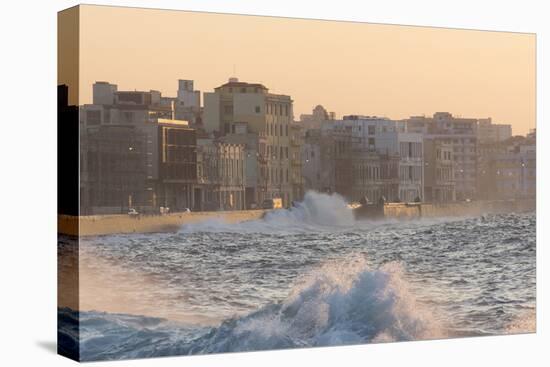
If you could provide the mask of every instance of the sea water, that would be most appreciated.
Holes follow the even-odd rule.
[[[464,218],[421,219],[410,221],[356,221],[341,196],[309,192],[300,204],[290,209],[269,212],[264,219],[234,224],[214,220],[183,226],[178,233],[117,235],[81,238],[79,250],[80,276],[80,313],[64,307],[59,308],[62,344],[76,346],[78,324],[81,359],[86,360],[121,359],[159,356],[244,351],[504,334],[535,331],[535,296],[536,222],[535,213],[514,213]]]

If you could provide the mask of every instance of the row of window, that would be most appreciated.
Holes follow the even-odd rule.
[[[288,136],[288,125],[285,125],[273,123],[267,123],[267,128],[266,128],[268,137],[269,136]]]
[[[288,183],[289,181],[289,170],[287,169],[278,168],[274,167],[269,168],[265,168],[263,174],[264,177],[266,177],[268,183],[271,184],[277,184]]]
[[[266,106],[266,113],[270,115],[287,116],[289,116],[289,105],[287,104],[267,103]],[[259,106],[257,106],[257,109],[259,109]]]
[[[289,149],[287,146],[283,147],[283,146],[280,147],[268,145],[267,147],[267,151],[268,157],[272,158],[273,159],[284,159],[284,158],[288,159],[289,155]]]
[[[420,182],[421,180],[422,174],[421,167],[419,166],[403,166],[401,167],[399,173],[400,171],[399,177],[401,181],[411,181]]]
[[[439,149],[437,149],[436,154],[437,159],[440,160],[450,160],[452,159],[452,155],[451,151],[442,151]]]
[[[414,142],[401,142],[400,145],[400,156],[402,157],[415,158],[421,158],[423,154],[422,149],[422,143]]]

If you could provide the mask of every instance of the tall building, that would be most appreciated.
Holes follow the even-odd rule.
[[[204,94],[204,131],[220,136],[231,134],[235,123],[246,123],[250,132],[265,136],[266,140],[266,163],[267,183],[263,199],[282,197],[283,205],[287,206],[294,200],[290,175],[290,160],[289,156],[290,144],[289,130],[293,120],[293,102],[290,96],[270,93],[268,89],[261,84],[241,82],[232,77],[228,82],[218,87],[212,92]]]
[[[468,118],[456,117],[447,112],[436,112],[433,117],[417,116],[411,117],[405,121],[409,132],[414,132],[421,133],[425,139],[437,139],[445,142],[451,145],[453,150],[456,198],[460,200],[475,198],[477,197],[477,152],[478,145],[477,134],[477,124],[478,120],[474,118]]]

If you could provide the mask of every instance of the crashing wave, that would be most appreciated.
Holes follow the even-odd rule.
[[[428,339],[443,337],[440,326],[430,313],[424,312],[409,291],[400,264],[388,263],[375,270],[369,268],[364,257],[348,261],[330,262],[302,278],[284,301],[268,305],[246,316],[232,318],[213,328],[195,328],[179,326],[161,319],[143,318],[133,316],[88,312],[81,313],[81,352],[83,360],[120,359],[172,355],[214,353],[367,343]]]
[[[184,233],[199,232],[264,233],[327,231],[342,228],[351,228],[355,222],[354,216],[343,197],[337,194],[327,194],[310,191],[305,194],[303,201],[288,209],[281,209],[268,212],[262,219],[236,223],[228,223],[221,219],[213,219],[198,223],[184,225],[180,231]]]

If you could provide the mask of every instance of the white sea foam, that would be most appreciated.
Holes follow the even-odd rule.
[[[199,223],[184,225],[180,231],[184,233],[201,232],[268,233],[276,232],[277,233],[323,231],[330,231],[335,229],[350,228],[354,225],[355,221],[352,210],[348,208],[346,201],[339,194],[327,194],[310,191],[305,194],[303,201],[288,209],[279,209],[268,212],[262,219],[236,223],[228,223],[221,219],[216,218]]]
[[[363,257],[345,261],[329,262],[306,276],[296,285],[287,299],[275,305],[269,305],[247,316],[227,321],[207,335],[196,341],[191,349],[192,353],[203,353],[283,348],[302,346],[320,346],[393,341],[430,339],[444,337],[442,329],[431,313],[425,312],[408,290],[401,266],[397,263],[389,263],[375,270],[369,268]]]

